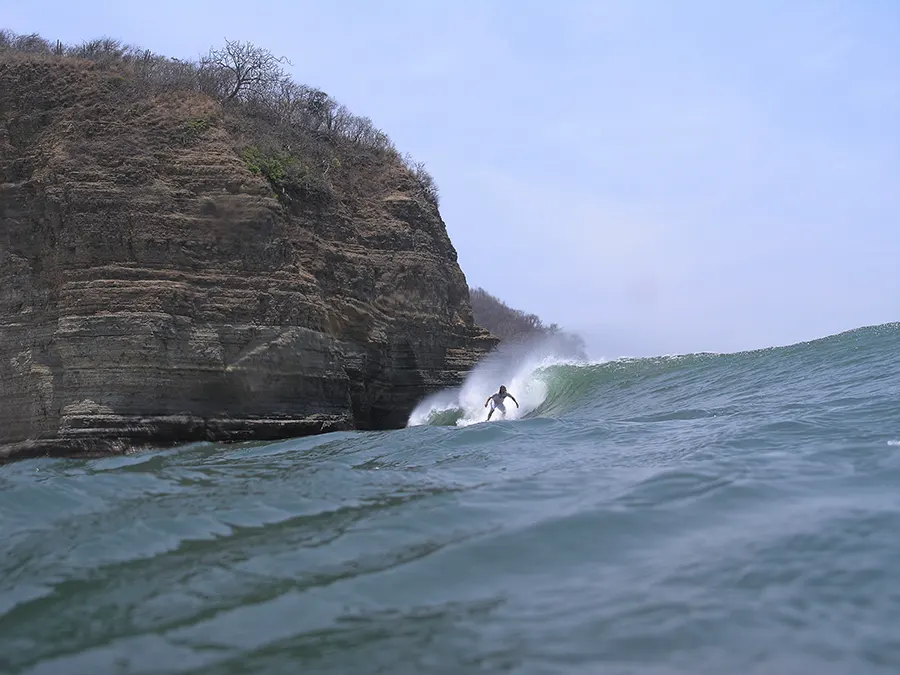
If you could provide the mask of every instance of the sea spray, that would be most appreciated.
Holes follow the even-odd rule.
[[[451,425],[464,426],[486,421],[488,412],[484,402],[504,384],[518,403],[518,407],[509,399],[505,400],[506,419],[521,419],[538,411],[547,399],[550,391],[544,374],[553,366],[580,366],[591,365],[565,341],[549,337],[527,340],[502,345],[484,359],[474,368],[460,387],[445,390],[427,397],[414,409],[409,418],[408,426],[432,425],[445,426]],[[499,412],[492,415],[492,420],[504,418]]]

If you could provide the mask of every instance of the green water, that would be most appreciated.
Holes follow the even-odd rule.
[[[29,460],[0,467],[0,672],[7,673],[666,673],[900,673],[900,373],[895,358],[900,326],[869,328],[802,345],[750,353],[620,361],[603,364],[520,364],[516,370],[478,370],[461,390],[422,404],[408,429],[383,433],[343,433],[274,443],[221,446],[205,444],[98,460]],[[501,376],[522,404],[511,419],[476,424]]]

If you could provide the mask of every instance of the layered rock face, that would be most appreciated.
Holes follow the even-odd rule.
[[[383,178],[392,168],[372,162],[378,175],[361,199],[334,198],[284,207],[265,178],[252,174],[236,148],[217,103],[198,95],[120,96],[121,78],[110,71],[74,60],[37,58],[0,61],[0,457],[104,454],[141,446],[197,440],[271,439],[341,429],[376,429],[403,426],[414,404],[430,391],[454,385],[495,340],[473,324],[465,279],[437,209],[406,187],[398,168],[397,181]]]

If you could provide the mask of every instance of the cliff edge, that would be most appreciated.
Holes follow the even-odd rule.
[[[253,98],[223,100],[199,87],[159,87],[139,75],[128,59],[95,60],[37,50],[0,53],[0,458],[114,453],[141,446],[208,440],[272,439],[342,429],[383,429],[403,426],[415,403],[428,393],[453,385],[496,340],[473,323],[467,285],[433,196],[393,149],[364,144],[316,124],[283,123]]]

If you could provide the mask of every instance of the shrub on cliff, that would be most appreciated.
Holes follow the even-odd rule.
[[[129,80],[122,85],[122,96],[129,96],[129,86],[160,93],[189,92],[205,94],[221,101],[227,124],[241,145],[237,149],[247,162],[250,169],[266,177],[278,198],[288,202],[300,196],[316,199],[327,199],[331,193],[330,171],[343,170],[348,185],[365,180],[353,174],[353,167],[339,161],[341,147],[354,149],[361,166],[379,162],[402,167],[410,184],[427,200],[438,206],[439,194],[435,181],[423,164],[398,151],[386,133],[375,127],[371,119],[355,115],[321,90],[294,82],[283,67],[288,61],[253,43],[227,40],[221,48],[213,48],[193,61],[170,58],[106,37],[71,45],[49,41],[36,34],[20,35],[0,29],[0,59],[22,54],[89,60],[104,67],[118,69]],[[359,192],[364,193],[368,186],[359,184]]]
[[[470,302],[476,324],[486,329],[504,342],[514,342],[531,338],[554,337],[572,353],[583,356],[586,345],[580,336],[563,330],[555,323],[546,326],[537,315],[512,308],[495,296],[480,287],[470,289]]]

